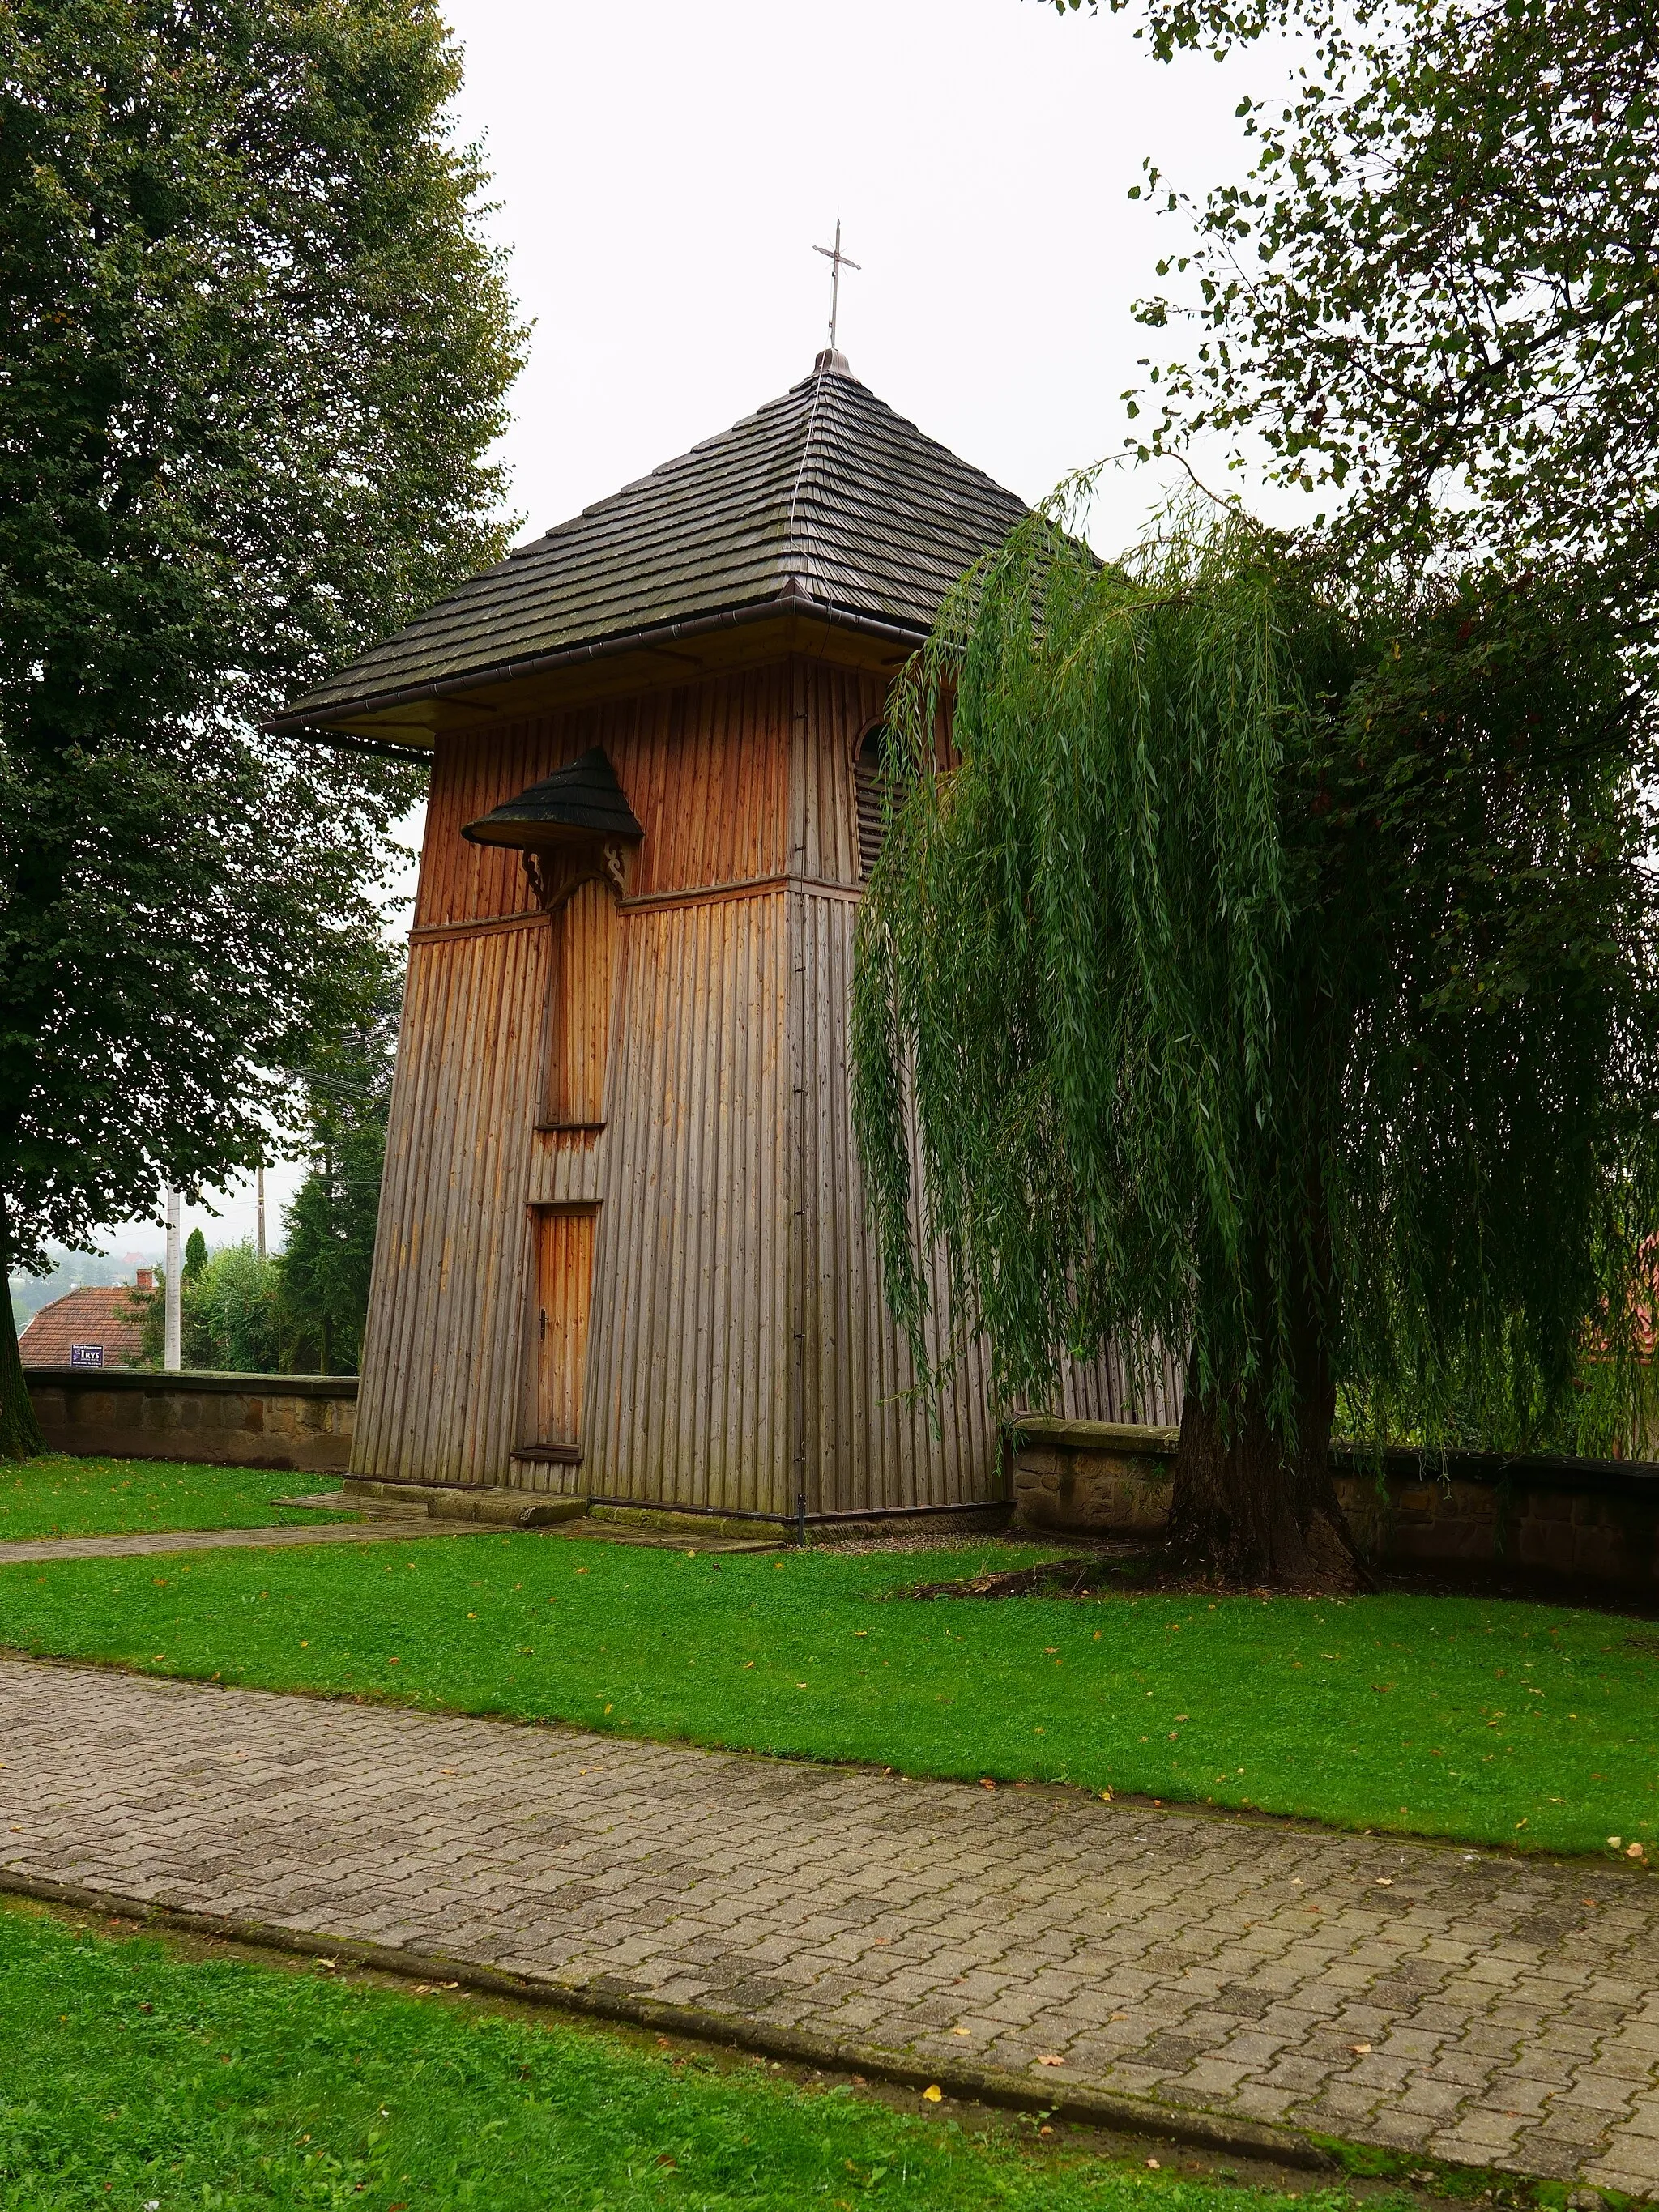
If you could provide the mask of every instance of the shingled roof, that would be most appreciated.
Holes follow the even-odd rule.
[[[1026,511],[1022,501],[917,430],[853,375],[842,356],[823,354],[809,377],[751,415],[515,551],[289,707],[276,726],[315,722],[514,672],[564,653],[745,610],[823,611],[845,622],[918,638],[927,631],[948,587],[983,551],[1002,540]]]
[[[462,835],[476,842],[528,849],[575,836],[592,834],[612,839],[638,840],[645,834],[618,784],[607,754],[595,746],[559,771],[463,828]]]

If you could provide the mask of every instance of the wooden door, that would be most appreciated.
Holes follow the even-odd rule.
[[[534,1317],[534,1448],[540,1456],[575,1462],[581,1456],[580,1416],[589,1324],[597,1207],[544,1206],[534,1209],[536,1310]]]

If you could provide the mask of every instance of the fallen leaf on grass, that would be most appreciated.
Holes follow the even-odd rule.
[[[922,2093],[924,2099],[928,2101],[936,2103],[942,2100],[944,2094],[941,2087],[936,2084],[931,2084]]]

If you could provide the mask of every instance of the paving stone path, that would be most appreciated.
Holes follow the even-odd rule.
[[[275,1526],[260,1528],[234,1528],[28,1539],[0,1542],[0,1565],[34,1560],[134,1556],[205,1549],[242,1547],[263,1548],[375,1542],[489,1533],[488,1524],[379,1520],[364,1525],[347,1522]]]
[[[1633,1869],[1541,1862],[1108,1804],[1060,1790],[970,1788],[588,1735],[7,1661],[0,1663],[0,1869],[22,1877],[433,1955],[902,2053],[940,2070],[966,2062],[1486,2165],[1659,2195],[1659,1882]]]

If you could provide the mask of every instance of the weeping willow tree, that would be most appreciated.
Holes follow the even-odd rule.
[[[1034,518],[961,586],[895,694],[890,723],[911,770],[860,919],[854,992],[854,1115],[889,1293],[924,1374],[927,1255],[942,1248],[955,1296],[988,1334],[1005,1403],[1042,1405],[1061,1363],[1113,1341],[1143,1375],[1162,1346],[1188,1357],[1170,1541],[1182,1568],[1220,1581],[1345,1586],[1360,1572],[1328,1467],[1337,1397],[1371,1437],[1443,1437],[1475,1407],[1486,1434],[1522,1444],[1560,1426],[1592,1369],[1604,1418],[1629,1436],[1642,1413],[1659,1204],[1659,916],[1650,866],[1652,730],[1610,635],[1565,585],[1476,582],[1366,599],[1304,548],[1231,514],[1178,516],[1122,564],[1097,565],[1051,512]]]

